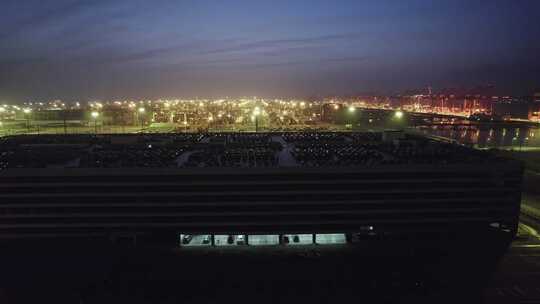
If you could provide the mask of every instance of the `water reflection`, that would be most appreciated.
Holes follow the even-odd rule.
[[[496,127],[474,126],[430,126],[428,127],[419,127],[419,130],[426,134],[439,136],[453,139],[463,144],[473,145],[480,148],[510,147],[518,149],[525,147],[540,147],[540,129],[529,127]]]

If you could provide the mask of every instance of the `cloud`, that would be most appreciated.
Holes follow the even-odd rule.
[[[227,65],[222,67],[229,70],[246,69],[252,69],[280,67],[286,67],[302,65],[322,64],[341,63],[347,62],[351,63],[362,62],[370,58],[363,56],[353,56],[351,57],[330,57],[305,60],[294,60],[274,62],[257,63],[258,59],[250,60],[243,58],[231,58],[212,60],[203,60],[187,61],[165,67],[166,70],[189,69],[211,69],[220,68],[216,65],[223,64]]]
[[[26,31],[31,30],[49,25],[50,23],[57,22],[64,19],[69,16],[77,14],[90,7],[100,6],[109,2],[105,0],[81,0],[79,1],[71,1],[55,7],[49,4],[52,8],[46,10],[42,10],[39,14],[34,14],[23,19],[13,23],[10,27],[5,27],[2,33],[0,31],[0,40],[4,40],[19,36]]]
[[[249,51],[257,49],[273,47],[283,47],[297,45],[311,45],[319,43],[323,43],[332,41],[337,40],[343,40],[356,39],[362,37],[363,35],[359,33],[349,33],[345,34],[341,34],[325,35],[321,36],[300,38],[286,39],[281,39],[265,40],[247,43],[239,44],[234,46],[222,48],[215,49],[204,52],[207,54],[226,53],[242,51]]]
[[[254,64],[247,64],[240,67],[249,68],[257,68],[278,67],[286,67],[298,65],[315,64],[341,63],[344,62],[359,62],[364,61],[369,58],[365,56],[360,56],[356,57],[352,57],[337,57],[323,58],[308,60],[289,61],[281,62],[270,63]]]

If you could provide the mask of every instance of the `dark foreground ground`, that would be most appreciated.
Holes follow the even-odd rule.
[[[57,250],[51,245],[43,244],[27,247],[24,251],[4,249],[0,256],[0,303],[362,303],[540,303],[540,249],[537,238],[525,229],[520,229],[523,235],[490,273],[488,269],[495,261],[470,258],[478,254],[476,249],[460,248],[452,258],[433,252],[413,253],[398,244],[386,250],[387,254],[360,256],[353,254],[343,254],[340,247],[316,247],[290,251],[284,254],[282,249],[261,251],[257,254],[241,250],[165,251],[122,249],[97,249],[78,244],[78,249]]]
[[[540,227],[536,221],[533,221],[529,218],[523,217],[520,226],[520,233],[517,240],[513,244],[509,251],[501,261],[483,293],[484,303],[540,303],[540,236],[538,232]]]

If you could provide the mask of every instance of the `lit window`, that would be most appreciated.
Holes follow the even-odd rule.
[[[211,245],[211,235],[196,235],[184,234],[180,234],[180,246],[185,247],[209,246]]]
[[[304,245],[313,244],[313,235],[311,234],[285,234],[287,235],[283,235],[283,239],[282,240],[283,244],[288,245]]]
[[[279,243],[279,235],[249,235],[248,241],[249,245],[255,245],[253,246],[262,245],[278,245]]]
[[[316,244],[342,244],[346,243],[346,238],[345,234],[316,234],[316,241],[315,239]]]

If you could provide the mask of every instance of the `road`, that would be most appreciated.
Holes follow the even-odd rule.
[[[496,273],[485,291],[485,303],[540,303],[540,234],[538,224],[534,226],[525,224],[526,220],[520,224],[519,237],[512,245],[509,251],[502,260]]]

